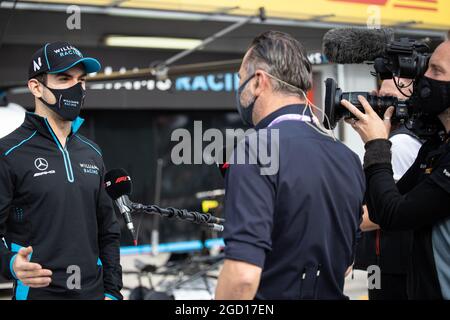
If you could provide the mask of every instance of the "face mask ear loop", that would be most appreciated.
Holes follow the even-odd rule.
[[[51,88],[50,88],[45,84],[42,82],[40,82],[44,88],[48,91],[54,96],[58,103],[58,107],[61,108],[60,102],[61,100],[61,95],[58,97],[52,92]],[[42,101],[47,105],[51,105],[41,97],[42,98],[38,98]],[[82,101],[84,101],[85,97],[85,89],[83,89],[84,93],[83,98],[82,96]]]
[[[316,116],[315,118],[311,107],[315,108],[317,110],[322,114],[323,114],[324,118],[327,122],[327,123],[330,128],[330,123],[328,118],[326,114],[319,108],[312,103],[307,97],[303,90],[300,90],[301,93],[306,102],[306,107],[303,112],[304,114],[307,108],[316,120],[317,118],[317,123],[315,123],[315,126],[311,124],[307,123],[307,125],[308,125],[314,129],[319,133],[323,135],[331,138],[335,141],[337,141],[337,139],[334,134],[335,133],[331,130],[327,130],[319,120]]]
[[[326,121],[327,121],[328,127],[330,127],[330,123],[329,119],[325,113],[319,108],[312,103],[307,97],[307,96],[303,90],[288,83],[264,71],[263,71],[265,74],[273,79],[282,83],[298,91],[299,91],[300,95],[304,98],[306,102],[306,106],[303,111],[302,115],[305,115],[307,108],[310,112],[313,120],[318,117],[314,117],[314,113],[312,111],[311,106],[315,108],[317,110],[322,114],[323,114]],[[316,126],[313,125],[307,122],[305,122],[306,124],[315,130],[319,133],[323,135],[331,138],[335,141],[337,141],[337,139],[334,134],[333,130],[328,130],[324,127],[318,120]]]
[[[326,121],[328,128],[331,128],[330,122],[329,118],[323,110],[319,108],[309,101],[310,100],[306,98],[311,106],[312,106],[322,114],[325,121]],[[334,141],[337,141],[337,139],[335,135],[333,130],[329,130],[324,127],[322,122],[319,122],[322,129],[323,130],[328,133],[328,135],[332,137]]]
[[[330,137],[330,136],[326,131],[321,128],[319,122],[317,118],[312,111],[311,106],[311,102],[306,98],[304,93],[303,90],[299,90],[300,94],[304,97],[306,104],[305,102],[305,107],[302,113],[302,115],[306,115],[305,114],[308,109],[311,116],[312,124],[308,122],[305,122],[306,124],[320,134],[325,136]]]
[[[40,82],[38,83],[41,83],[44,89],[45,90],[49,91],[55,98],[58,103],[58,107],[61,108],[60,105],[60,99],[61,97],[58,98],[44,83]],[[44,99],[43,96],[38,99],[45,104],[45,105],[49,107],[52,105]]]
[[[337,141],[337,139],[334,134],[335,133],[331,130],[327,130],[319,120],[317,117],[315,117],[311,107],[315,108],[317,110],[323,115],[325,120],[326,120],[329,127],[330,127],[330,123],[328,118],[326,114],[319,108],[312,103],[308,98],[304,91],[298,88],[297,88],[305,100],[306,102],[306,107],[303,111],[303,116],[308,108],[313,120],[315,119],[314,123],[315,125],[308,123],[306,124],[315,130],[319,133],[323,135],[331,138],[335,141]]]

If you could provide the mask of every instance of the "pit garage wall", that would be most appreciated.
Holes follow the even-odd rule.
[[[126,83],[120,88],[114,88],[114,84],[90,91],[90,106],[82,112],[87,121],[81,133],[97,142],[102,147],[107,168],[124,167],[134,178],[134,186],[133,199],[138,202],[153,203],[155,191],[155,163],[158,158],[169,156],[174,143],[170,144],[170,133],[174,128],[183,127],[193,132],[192,123],[202,119],[205,130],[209,128],[235,128],[243,126],[235,109],[234,92],[237,83],[232,73],[227,73],[208,82],[208,76],[179,81],[174,81],[172,90],[166,90],[164,82],[153,84],[147,82],[145,88],[126,88]],[[161,205],[200,210],[200,203],[194,196],[195,192],[223,188],[223,180],[215,166],[197,165],[173,166],[167,158],[164,170]],[[370,68],[365,66],[351,66],[315,65],[314,70],[314,88],[309,97],[319,107],[323,106],[325,89],[324,82],[327,77],[335,78],[344,90],[362,90],[369,91],[375,88],[375,79],[369,74]],[[200,230],[197,226],[182,222],[166,222],[161,225],[161,241],[180,241],[198,239]],[[336,130],[336,136],[362,157],[363,153],[363,146],[359,138],[348,125],[344,125]],[[150,217],[143,217],[141,229],[149,231],[152,225]],[[139,243],[149,243],[150,233],[142,231]],[[128,233],[123,227],[122,245],[129,245]],[[208,87],[216,90],[201,90],[204,83],[209,83]],[[30,98],[28,93],[10,98]],[[118,96],[125,99],[119,101]],[[157,108],[160,103],[163,107]],[[104,102],[108,100],[111,104]]]
[[[218,75],[205,75],[181,77],[172,80],[162,81],[149,80],[145,81],[121,81],[117,83],[110,83],[94,84],[89,93],[86,108],[98,110],[146,110],[150,109],[163,110],[226,110],[235,111],[235,91],[238,86],[238,80],[233,72],[225,72]],[[314,74],[313,90],[307,95],[318,107],[323,108],[325,96],[325,79],[330,77],[336,80],[343,91],[371,91],[376,88],[376,79],[370,73],[374,67],[366,65],[337,65],[324,64],[313,66]],[[364,153],[364,146],[356,132],[348,125],[340,123],[335,130],[335,135],[362,158]],[[32,102],[31,97],[25,89],[22,94],[13,95],[10,100],[24,106],[30,106]],[[120,63],[112,63],[115,72],[119,69]],[[111,62],[116,60],[108,57]],[[139,54],[139,58],[144,59]]]

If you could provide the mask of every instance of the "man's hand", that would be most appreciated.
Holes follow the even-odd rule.
[[[372,231],[380,229],[379,225],[371,221],[369,217],[368,210],[366,205],[364,205],[363,208],[363,220],[360,226],[361,231],[364,232]]]
[[[32,253],[33,249],[30,245],[29,247],[20,249],[20,250],[17,254],[13,264],[13,269],[16,276],[24,285],[34,288],[38,288],[45,287],[49,285],[51,281],[52,272],[47,269],[43,269],[41,265],[34,263],[29,262],[28,256]]]
[[[362,105],[366,113],[363,113],[347,100],[342,100],[341,104],[353,114],[358,119],[350,119],[346,120],[357,132],[365,143],[372,140],[379,139],[388,139],[391,126],[391,118],[394,111],[394,107],[389,107],[385,112],[383,120],[378,116],[367,101],[363,96],[358,96],[358,99]]]

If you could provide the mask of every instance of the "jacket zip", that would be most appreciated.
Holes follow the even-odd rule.
[[[45,118],[45,122],[54,140],[62,154],[65,166],[68,181],[72,183],[74,182],[74,178],[73,171],[69,154],[67,149],[67,145],[69,140],[69,138],[67,138],[65,147],[63,148],[57,138],[47,120]]]

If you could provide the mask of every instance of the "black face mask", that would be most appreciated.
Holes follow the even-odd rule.
[[[74,121],[78,117],[85,98],[85,91],[83,88],[81,83],[77,83],[77,84],[69,88],[65,89],[53,89],[43,85],[53,93],[57,101],[53,104],[49,103],[42,98],[43,97],[39,98],[46,106],[56,113],[62,118],[67,121]]]
[[[417,84],[417,102],[417,106],[422,113],[426,115],[432,116],[436,116],[440,114],[448,108],[450,108],[450,82],[442,81],[435,80],[427,77],[422,77]]]
[[[254,126],[252,118],[253,111],[255,102],[257,97],[254,98],[252,102],[250,102],[248,106],[243,106],[241,103],[241,95],[247,85],[254,76],[255,78],[255,74],[251,76],[246,80],[244,82],[238,89],[236,93],[236,103],[238,111],[240,115],[241,119],[245,125],[252,126]]]

